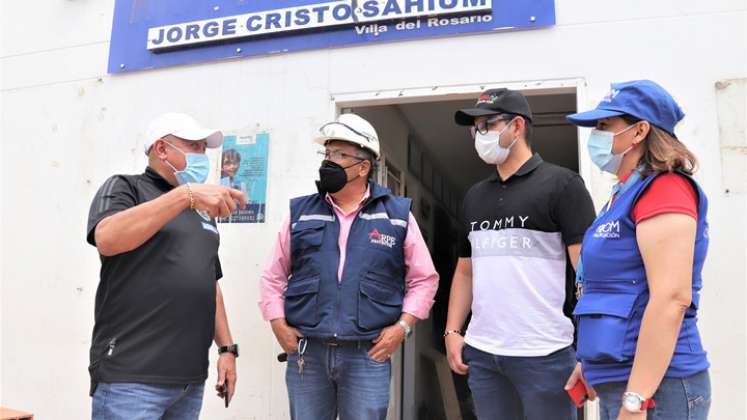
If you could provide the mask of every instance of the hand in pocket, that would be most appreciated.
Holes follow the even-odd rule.
[[[462,375],[466,375],[469,369],[468,365],[464,363],[463,357],[464,341],[464,337],[458,334],[450,334],[446,336],[445,341],[447,355],[447,359],[450,367],[455,373]]]

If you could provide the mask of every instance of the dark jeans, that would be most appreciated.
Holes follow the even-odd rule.
[[[470,367],[468,381],[479,420],[576,420],[577,416],[575,407],[564,389],[565,384],[576,364],[575,354],[571,346],[546,356],[536,357],[514,357],[493,355],[465,345],[463,353],[464,362]]]
[[[290,403],[291,420],[336,420],[339,413],[339,420],[385,420],[388,408],[391,367],[390,360],[380,363],[370,358],[367,353],[372,347],[371,343],[350,344],[334,347],[312,339],[308,343],[304,356],[304,364],[303,375],[299,374],[298,353],[289,355],[286,378]]]
[[[699,373],[686,378],[664,378],[653,398],[657,407],[648,410],[647,420],[706,420],[711,402],[711,388],[708,370]],[[622,395],[626,390],[627,382],[613,382],[594,385],[596,391],[600,400],[600,420],[616,420],[622,405]]]

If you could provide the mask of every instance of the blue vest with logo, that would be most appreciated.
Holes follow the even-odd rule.
[[[291,199],[291,273],[285,293],[285,315],[288,323],[296,327],[307,337],[322,338],[335,338],[339,340],[370,340],[376,338],[383,327],[396,323],[401,314],[405,288],[404,242],[406,237],[411,203],[410,199],[394,196],[389,190],[374,183],[369,183],[370,196],[351,224],[341,281],[338,281],[340,224],[332,207],[320,193]]]
[[[631,371],[644,310],[649,300],[649,292],[645,268],[636,237],[636,225],[630,215],[637,201],[659,174],[653,174],[633,184],[618,197],[607,211],[603,211],[585,234],[582,246],[583,272],[579,281],[583,288],[583,293],[574,311],[578,321],[578,334],[577,357],[583,364],[584,375],[591,384],[610,382],[627,381]],[[697,328],[697,313],[702,285],[702,270],[708,247],[707,198],[696,182],[687,175],[680,174],[687,177],[697,192],[698,200],[698,216],[692,274],[692,304],[687,308],[671,362],[664,376],[671,377],[687,377],[710,367]]]

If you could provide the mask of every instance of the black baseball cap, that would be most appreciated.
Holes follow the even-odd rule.
[[[487,90],[480,95],[474,108],[462,109],[457,111],[454,116],[456,124],[464,126],[473,126],[475,117],[505,113],[521,115],[531,122],[532,120],[532,113],[528,102],[524,96],[519,92],[510,90],[503,88]]]

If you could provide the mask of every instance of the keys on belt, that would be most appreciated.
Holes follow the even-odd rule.
[[[297,362],[299,373],[302,382],[303,380],[303,374],[305,362],[304,359],[304,355],[308,344],[308,340],[304,338],[299,340],[298,347],[297,351],[299,355]]]

